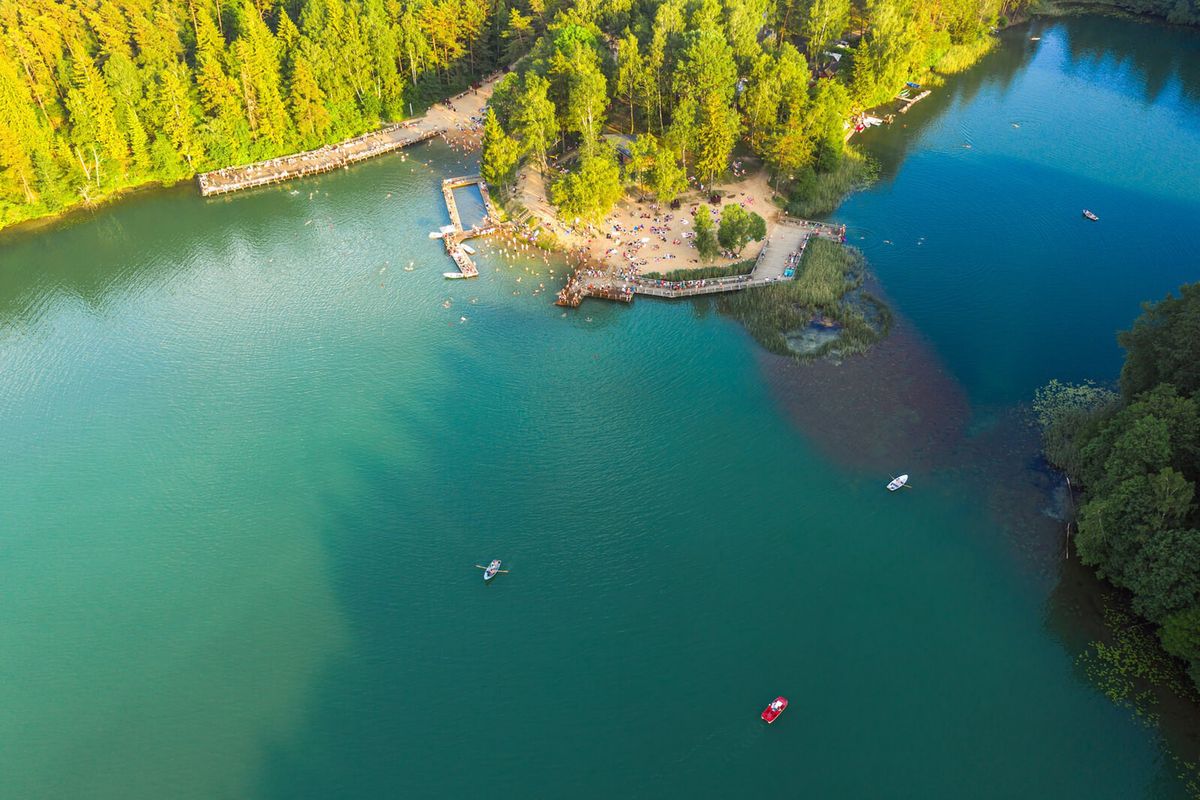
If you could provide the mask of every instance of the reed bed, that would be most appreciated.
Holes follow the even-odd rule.
[[[642,273],[642,277],[651,280],[681,281],[749,275],[753,270],[756,260],[748,259],[725,266],[716,266],[674,270],[663,273],[657,272]]]
[[[793,216],[804,218],[816,217],[833,211],[850,192],[867,187],[874,182],[878,174],[878,165],[874,160],[847,146],[834,168],[826,172],[816,172],[809,168],[801,172],[791,186],[786,207],[787,213]]]
[[[825,240],[815,239],[809,242],[801,264],[801,273],[796,279],[723,296],[716,301],[722,312],[742,322],[754,338],[772,352],[808,360],[830,355],[849,355],[863,352],[888,333],[891,322],[891,312],[878,300],[862,290],[866,262],[859,250]],[[832,325],[838,334],[817,348],[801,351],[792,346],[792,339],[797,333],[811,328],[817,319]]]

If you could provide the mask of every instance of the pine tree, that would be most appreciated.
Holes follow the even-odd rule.
[[[516,110],[513,116],[514,133],[520,138],[523,154],[533,157],[541,170],[545,170],[547,153],[557,142],[559,130],[555,105],[548,97],[550,85],[546,79],[536,73],[530,72],[525,77]]]
[[[700,205],[694,216],[693,229],[695,235],[694,244],[702,261],[708,261],[715,257],[718,251],[716,238],[714,234],[711,214],[707,205]]]
[[[91,57],[80,48],[72,52],[73,68],[73,84],[67,95],[66,105],[71,121],[71,133],[74,151],[83,174],[88,182],[99,188],[106,184],[116,186],[123,176],[128,152],[125,141],[116,120],[114,101]],[[90,199],[91,195],[85,191],[84,196]]]
[[[171,180],[183,177],[191,172],[195,165],[195,160],[201,153],[197,142],[195,109],[181,66],[177,65],[162,72],[158,100],[158,105],[162,112],[162,131],[181,160],[187,164],[188,171],[180,174],[170,174],[163,177]]]
[[[282,96],[282,80],[279,47],[274,36],[262,20],[250,0],[245,0],[237,17],[240,34],[233,46],[238,78],[250,128],[254,138],[264,145],[263,152],[275,152],[290,142],[291,123]]]
[[[623,191],[620,180],[620,170],[613,147],[599,141],[585,150],[579,161],[579,168],[567,174],[552,186],[552,199],[564,218],[592,223],[599,223],[620,198]]]
[[[810,0],[803,16],[800,28],[802,34],[808,42],[808,53],[811,60],[818,63],[826,61],[824,54],[829,45],[844,32],[849,23],[850,11],[850,0]]]
[[[737,70],[730,47],[718,30],[710,27],[689,34],[689,43],[675,69],[673,81],[675,90],[680,96],[696,103],[694,142],[694,166],[697,174],[707,182],[725,170],[740,129],[740,121],[736,111],[731,105],[737,80]]]
[[[330,126],[330,116],[323,103],[323,94],[314,77],[306,59],[302,55],[297,57],[293,66],[289,90],[289,98],[292,116],[302,143],[307,147],[319,142]]]
[[[661,203],[669,203],[673,201],[687,189],[687,177],[685,169],[672,150],[664,145],[660,145],[657,152],[651,179],[652,188],[657,200]]]
[[[618,66],[617,89],[624,97],[629,106],[630,122],[630,134],[635,131],[635,101],[640,94],[644,83],[644,60],[639,51],[638,39],[630,32],[618,42],[617,60]]]
[[[519,144],[504,131],[493,110],[489,109],[485,121],[483,133],[483,149],[481,161],[481,175],[488,184],[507,190],[516,167],[520,150]]]
[[[38,201],[37,180],[33,157],[33,143],[42,135],[27,86],[19,78],[16,64],[0,49],[0,203],[32,204]],[[4,206],[0,204],[0,225],[5,222]]]

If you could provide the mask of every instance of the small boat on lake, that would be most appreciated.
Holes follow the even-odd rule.
[[[442,276],[446,279],[462,279],[466,277],[463,273],[459,272],[444,272]]]
[[[907,484],[909,478],[909,474],[903,474],[892,479],[887,485],[887,489],[893,492],[903,487]]]
[[[469,255],[475,255],[476,251],[474,248],[467,244],[464,243],[460,245],[461,249]]]
[[[476,567],[484,570],[483,581],[487,582],[494,578],[497,573],[506,573],[509,571],[500,569],[501,564],[501,560],[497,559],[493,559],[487,567],[476,564]]]
[[[1099,217],[1095,214],[1089,210],[1084,209],[1082,213],[1084,217],[1091,221],[1099,221]]]
[[[761,715],[762,720],[769,724],[773,723],[783,712],[787,708],[788,700],[784,697],[780,696],[770,703],[763,711]]]

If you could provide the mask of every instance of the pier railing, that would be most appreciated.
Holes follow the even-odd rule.
[[[636,294],[653,296],[672,299],[685,297],[705,295],[742,290],[748,288],[766,285],[778,281],[773,278],[745,278],[737,280],[709,279],[698,282],[702,285],[675,287],[665,287],[639,282],[634,286]]]
[[[450,221],[455,231],[442,236],[445,248],[458,267],[463,277],[476,277],[479,273],[473,261],[460,245],[466,240],[487,235],[504,227],[507,223],[498,222],[498,215],[490,197],[486,184],[478,174],[444,179],[442,183],[442,190]],[[483,225],[464,229],[454,196],[454,189],[474,185],[478,187],[485,210]]]
[[[231,167],[200,174],[197,179],[202,196],[211,196],[253,188],[326,172],[340,168],[430,139],[443,133],[444,129],[423,127],[420,120],[388,126],[337,144],[239,167]]]

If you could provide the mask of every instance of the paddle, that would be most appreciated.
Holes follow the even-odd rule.
[[[506,574],[510,571],[506,569],[499,569],[496,573],[502,573]],[[488,568],[481,565],[476,564],[475,567],[481,569],[486,569]]]

